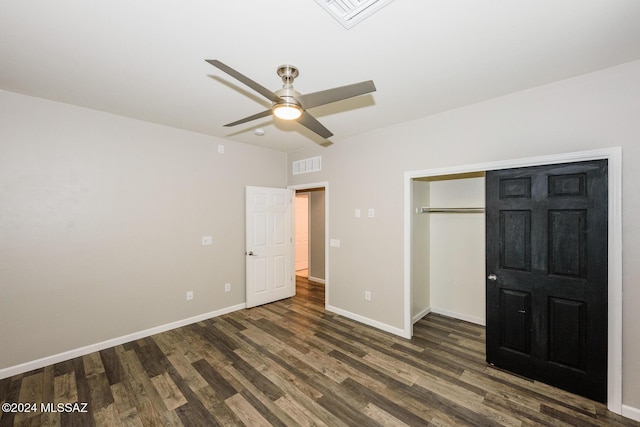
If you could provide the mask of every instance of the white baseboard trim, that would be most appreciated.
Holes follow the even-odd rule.
[[[626,405],[622,404],[622,411],[621,415],[625,417],[636,421],[640,421],[640,409],[636,408]]]
[[[216,317],[246,308],[246,303],[228,307],[211,312],[184,319],[155,327],[112,339],[78,348],[6,368],[0,369],[0,379],[6,378],[40,368],[102,350],[139,339],[194,323]]]
[[[447,310],[443,309],[435,308],[431,308],[431,312],[445,316],[454,318],[456,319],[465,321],[483,326],[486,326],[486,320],[472,316],[467,315]]]
[[[413,324],[417,323],[417,322],[430,313],[432,312],[431,307],[428,307],[413,316],[412,321]]]
[[[325,284],[325,279],[316,278],[316,277],[309,276],[308,279],[310,281],[316,282],[318,283]]]
[[[410,339],[411,337],[406,334],[404,329],[398,328],[360,315],[338,308],[333,306],[327,305],[326,310],[340,315],[359,322],[364,324],[389,333],[400,336],[404,338]]]

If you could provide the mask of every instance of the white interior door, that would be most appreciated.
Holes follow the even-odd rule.
[[[246,307],[253,307],[293,296],[295,292],[293,252],[293,190],[277,188],[253,187],[246,187]]]

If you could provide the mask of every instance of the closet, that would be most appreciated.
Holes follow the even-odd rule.
[[[412,313],[414,322],[428,313],[432,312],[484,325],[485,321],[485,183],[484,172],[413,179],[412,262]]]

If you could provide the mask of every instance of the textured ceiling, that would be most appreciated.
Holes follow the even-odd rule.
[[[154,0],[91,2],[84,0],[4,0],[0,6],[0,89],[54,100],[283,151],[291,151],[324,141],[296,123],[277,122],[270,117],[228,129],[222,125],[269,108],[267,100],[203,60],[218,59],[274,91],[282,86],[275,69],[282,64],[293,64],[301,70],[294,87],[304,94],[371,79],[379,89],[375,93],[313,109],[312,113],[335,134],[330,141],[338,145],[346,137],[634,60],[640,59],[640,0],[397,0],[347,31],[313,0],[181,1]],[[263,137],[252,134],[257,126],[266,130]]]

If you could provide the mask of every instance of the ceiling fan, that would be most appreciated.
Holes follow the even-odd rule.
[[[301,94],[293,89],[293,80],[300,75],[296,66],[286,65],[278,66],[277,73],[282,79],[283,87],[275,92],[270,90],[221,62],[217,60],[205,60],[207,62],[243,83],[265,97],[272,102],[272,108],[267,110],[225,125],[223,126],[229,127],[255,120],[272,114],[284,120],[294,120],[325,139],[334,135],[313,116],[307,110],[312,108],[376,91],[375,85],[371,80],[326,90],[305,94]]]

